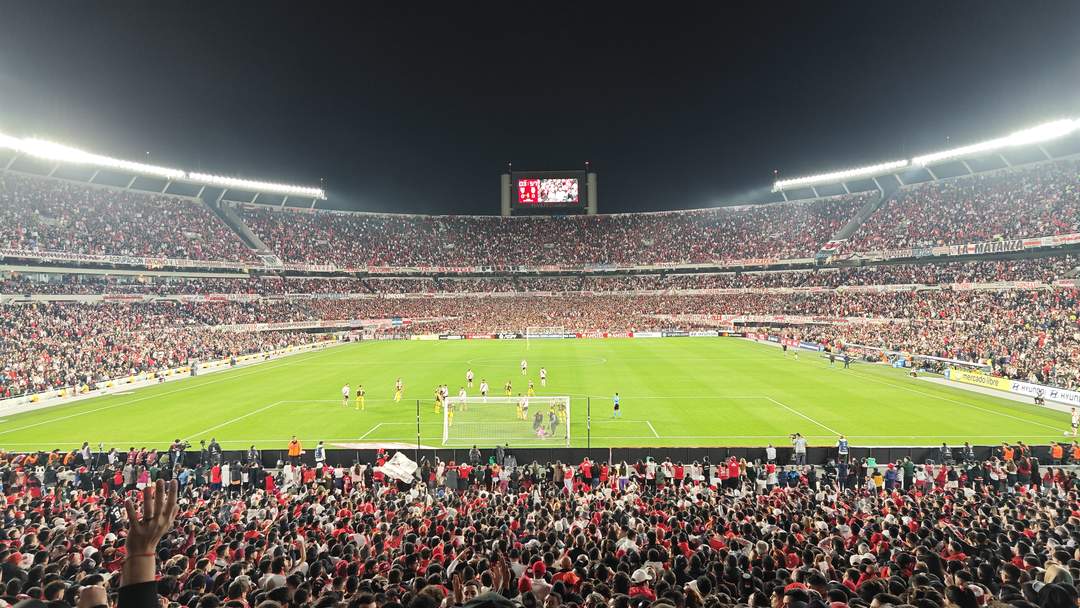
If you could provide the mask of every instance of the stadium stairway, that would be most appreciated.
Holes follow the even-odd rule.
[[[860,208],[852,219],[839,230],[821,250],[817,253],[815,257],[819,264],[825,263],[828,258],[836,253],[837,246],[848,238],[872,215],[900,191],[900,185],[894,180],[885,180],[883,184],[880,180],[874,180],[881,187],[880,195],[870,200]]]
[[[266,265],[280,267],[284,265],[279,257],[246,225],[233,208],[220,202],[215,203],[205,199],[201,199],[205,206],[231,228],[244,242],[249,248],[253,249]]]

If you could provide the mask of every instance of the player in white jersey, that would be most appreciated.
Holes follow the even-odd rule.
[[[527,375],[527,369],[528,365],[527,360],[523,359],[522,358],[520,366],[521,370],[521,375],[523,376]]]
[[[547,373],[545,367],[541,367],[539,371],[539,375],[540,381],[542,387],[546,387]]]
[[[467,409],[467,393],[465,387],[459,387],[458,397],[460,401],[460,409],[463,411]]]
[[[1080,412],[1074,407],[1071,411],[1071,420],[1072,436],[1077,438],[1078,431],[1078,427],[1080,427]]]
[[[480,383],[480,392],[483,402],[487,402],[487,395],[489,390],[489,386],[485,379],[482,379]]]
[[[343,406],[347,407],[349,400],[351,392],[350,387],[347,382],[341,389]]]
[[[440,388],[440,392],[442,399],[444,403],[449,396],[449,390],[448,385],[443,384]]]
[[[468,388],[472,388],[473,386],[474,376],[473,372],[470,367],[467,371],[465,375],[466,381]]]
[[[528,420],[528,415],[529,401],[528,397],[521,397],[519,393],[520,400],[519,401],[519,405],[521,413],[521,418],[524,420]]]

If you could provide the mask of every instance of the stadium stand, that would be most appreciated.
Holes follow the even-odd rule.
[[[1071,160],[983,175],[936,181],[907,188],[891,199],[864,223],[845,246],[846,250],[861,251],[904,247],[984,242],[997,239],[1045,236],[1078,232],[1080,226],[1080,162]]]
[[[477,449],[463,462],[422,459],[414,476],[388,477],[386,453],[349,467],[299,465],[265,469],[257,452],[226,461],[211,445],[199,451],[135,449],[96,454],[89,445],[67,452],[2,455],[0,473],[9,506],[5,516],[4,587],[0,600],[10,605],[78,606],[298,607],[604,607],[700,608],[732,606],[810,608],[962,607],[995,606],[1066,608],[1077,604],[1075,471],[1042,461],[1022,445],[985,460],[971,459],[964,449],[948,464],[842,462],[816,467],[728,459],[717,463],[664,461],[519,463],[511,450],[485,458]],[[125,511],[123,499],[146,487],[144,496]]]
[[[243,207],[240,215],[272,249],[288,262],[336,265],[340,267],[461,265],[482,266],[630,263],[639,264],[697,262],[759,258],[803,258],[812,256],[867,200],[864,194],[817,201],[682,212],[587,216],[506,218],[486,217],[389,215],[283,210]]]
[[[9,172],[0,174],[0,246],[16,250],[53,251],[73,253],[238,261],[255,259],[239,237],[201,203],[183,198],[148,194],[75,184],[57,180],[30,177]]]

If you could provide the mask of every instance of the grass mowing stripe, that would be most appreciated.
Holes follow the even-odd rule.
[[[440,445],[443,417],[433,413],[432,389],[446,383],[454,394],[470,366],[477,379],[486,379],[498,396],[505,381],[512,380],[516,394],[528,388],[517,363],[526,356],[533,382],[541,365],[548,370],[548,386],[534,385],[541,394],[572,396],[571,424],[574,447],[585,447],[587,400],[592,398],[592,447],[762,446],[780,441],[801,426],[812,445],[833,445],[838,429],[863,446],[933,444],[957,438],[989,445],[1021,438],[1060,439],[1068,414],[1029,410],[994,396],[955,394],[955,388],[930,385],[901,386],[904,379],[877,365],[855,374],[823,369],[828,363],[786,360],[779,349],[763,349],[740,340],[721,338],[672,338],[656,340],[599,340],[535,341],[528,355],[519,341],[365,342],[222,373],[221,378],[186,379],[176,387],[147,387],[144,393],[71,403],[43,414],[43,410],[6,415],[0,429],[4,445],[45,449],[101,442],[110,447],[166,447],[174,438],[209,432],[232,449],[254,444],[260,449],[284,449],[290,435],[324,441],[415,442],[417,404],[421,414],[421,443]],[[340,407],[340,388],[346,383],[367,389],[366,411]],[[406,385],[403,403],[391,405],[392,385],[399,375]],[[611,421],[611,396],[620,393],[624,418]],[[942,414],[942,400],[959,402]],[[460,420],[484,423],[482,410],[474,417]],[[279,400],[275,407],[252,412]],[[603,360],[603,365],[579,365]]]

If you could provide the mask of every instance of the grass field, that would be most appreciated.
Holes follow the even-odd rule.
[[[434,414],[431,395],[436,384],[447,383],[455,395],[468,367],[491,384],[492,394],[501,395],[504,381],[513,380],[515,394],[526,387],[517,365],[526,356],[534,382],[541,365],[549,370],[548,388],[537,393],[572,396],[571,432],[574,446],[586,445],[586,397],[591,397],[593,446],[733,446],[786,444],[788,434],[799,430],[812,444],[833,445],[839,432],[848,435],[854,445],[936,445],[942,441],[984,444],[1021,440],[1032,444],[1061,438],[1068,425],[1068,414],[912,379],[895,369],[857,364],[850,369],[832,368],[815,354],[804,352],[798,362],[783,357],[779,349],[732,338],[670,338],[646,340],[534,340],[528,345],[523,341],[412,341],[356,343],[234,370],[6,417],[0,424],[0,448],[11,450],[69,448],[87,441],[125,449],[132,446],[163,447],[177,437],[195,441],[216,437],[225,449],[282,448],[293,433],[310,445],[321,439],[328,443],[416,442],[416,400],[420,400],[422,444],[433,447],[441,444],[442,418]],[[367,411],[342,408],[339,389],[346,382],[367,389]],[[404,403],[392,403],[392,383],[400,375],[406,384]],[[611,420],[611,395],[617,390],[622,396],[623,419]]]

